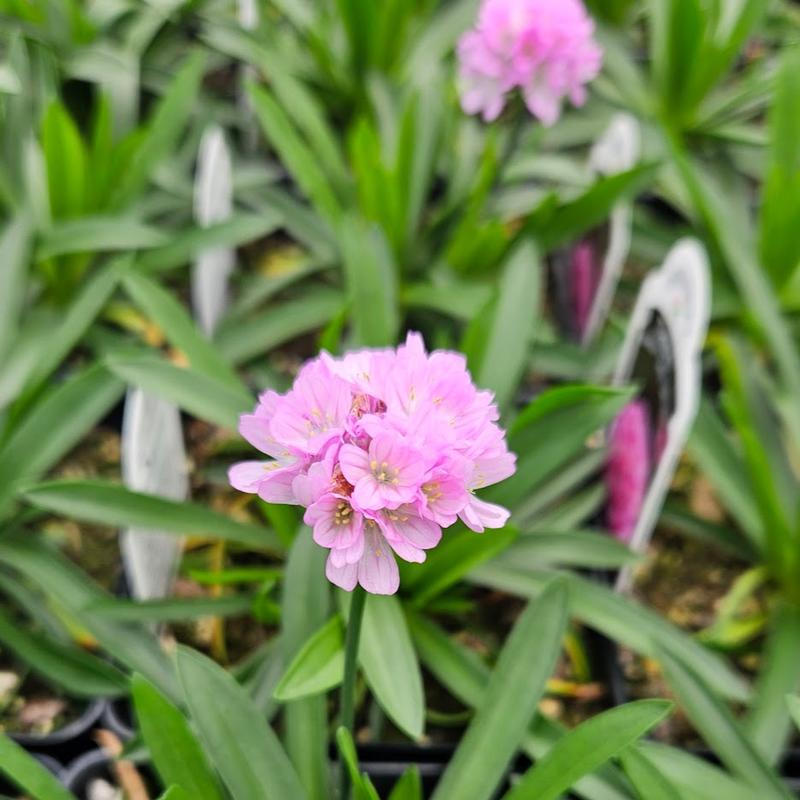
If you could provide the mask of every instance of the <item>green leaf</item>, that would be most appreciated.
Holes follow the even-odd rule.
[[[121,256],[112,261],[87,281],[83,289],[72,302],[64,314],[61,323],[53,329],[50,339],[51,344],[29,378],[26,387],[26,394],[20,402],[24,402],[50,375],[64,360],[94,322],[114,291],[121,276],[130,264],[130,257]]]
[[[614,206],[621,201],[631,197],[651,183],[656,172],[657,164],[643,164],[628,171],[597,179],[593,185],[577,198],[557,208],[545,205],[531,217],[523,230],[533,233],[542,250],[548,251],[572,241],[607,219]]]
[[[490,531],[486,536],[461,527],[456,530],[450,531],[438,546],[428,554],[425,563],[404,569],[403,586],[413,594],[413,605],[418,608],[424,606],[459,581],[474,568],[505,551],[518,537],[516,529],[509,527],[503,529]]]
[[[37,633],[17,623],[0,608],[0,642],[45,679],[62,687],[72,695],[88,698],[115,696],[121,694],[127,687],[127,678],[114,667],[78,647],[54,639],[42,633]]]
[[[751,487],[747,480],[746,467],[740,453],[735,447],[731,437],[708,398],[703,397],[688,444],[689,453],[695,459],[722,499],[726,508],[737,521],[751,542],[758,547],[763,546],[764,536],[763,526]]]
[[[114,203],[116,207],[128,205],[152,178],[156,170],[175,148],[181,137],[195,105],[204,70],[204,52],[198,48],[193,50],[180,67],[164,95],[159,101],[147,124],[145,135],[141,138],[126,169],[122,174],[114,195]]]
[[[555,581],[544,590],[538,601],[530,603],[517,621],[501,653],[477,712],[433,794],[433,800],[483,800],[496,790],[535,713],[547,680],[555,667],[567,621],[567,587],[562,581]]]
[[[732,773],[738,776],[763,798],[789,798],[790,796],[778,777],[761,757],[742,732],[738,722],[710,687],[704,684],[678,656],[661,651],[658,657],[668,682],[693,725]]]
[[[790,713],[792,719],[796,727],[800,730],[800,698],[793,696],[787,696],[786,700]]]
[[[772,612],[766,644],[763,649],[763,657],[754,689],[753,700],[745,722],[745,729],[758,750],[769,763],[775,764],[786,746],[789,737],[791,724],[784,697],[800,688],[800,610],[788,604],[781,604]]]
[[[783,49],[774,97],[770,111],[770,143],[761,211],[759,251],[762,262],[777,289],[781,288],[800,266],[800,113],[800,47],[795,46]]]
[[[689,100],[689,85],[693,77],[694,65],[698,63],[705,33],[708,23],[699,0],[651,0],[651,46],[654,76],[658,87],[659,99],[664,110],[676,120],[682,120]]]
[[[146,272],[160,273],[189,264],[201,252],[218,248],[228,248],[237,247],[263,238],[274,232],[282,224],[282,216],[277,210],[270,208],[257,214],[235,211],[228,219],[202,227],[187,227],[171,235],[168,243],[163,246],[155,247],[137,255],[137,266]]]
[[[169,787],[159,798],[159,800],[192,800],[192,796],[187,793],[184,789],[179,786],[175,785]]]
[[[341,617],[337,614],[312,635],[302,647],[287,668],[274,691],[275,698],[282,702],[324,692],[340,684],[343,678],[344,662],[344,629]]]
[[[395,343],[399,325],[399,317],[395,269],[390,252],[385,240],[379,230],[353,216],[348,216],[342,220],[339,230],[339,235],[348,293],[349,310],[356,345],[383,346]]]
[[[620,758],[623,767],[628,777],[642,800],[676,800],[678,793],[674,786],[668,781],[666,777],[635,745],[623,751]]]
[[[498,555],[497,560],[501,563],[515,564],[523,568],[538,568],[548,565],[552,565],[591,568],[619,568],[636,562],[640,557],[607,532],[565,532],[543,533],[538,532],[520,536],[513,544]]]
[[[17,425],[0,451],[0,510],[23,483],[37,479],[61,459],[96,425],[121,397],[124,388],[121,382],[100,366],[95,366],[72,376],[62,384],[51,388]]]
[[[55,224],[42,234],[36,250],[36,260],[42,260],[68,254],[87,252],[91,253],[145,249],[161,246],[169,241],[168,235],[160,229],[130,217],[96,216],[87,216],[82,218],[65,221]]]
[[[217,336],[217,341],[221,354],[232,363],[242,363],[265,355],[271,350],[300,336],[323,327],[340,311],[344,302],[342,295],[333,289],[315,287],[297,298],[262,310],[254,317],[223,323]]]
[[[0,234],[0,261],[4,266],[0,274],[0,359],[4,358],[9,344],[13,341],[25,304],[26,273],[28,268],[28,259],[32,237],[31,225],[26,216],[19,214],[7,222]]]
[[[139,675],[134,675],[131,682],[132,696],[139,729],[150,754],[151,759],[164,785],[177,784],[196,800],[223,800],[215,776],[209,766],[201,748],[183,714],[150,683]]]
[[[515,787],[506,795],[507,800],[550,800],[557,798],[583,776],[591,772],[632,744],[651,728],[666,717],[673,705],[667,701],[653,700],[644,700],[624,705],[604,712],[583,722],[557,742],[525,775]]]
[[[77,216],[84,210],[86,198],[87,160],[86,149],[74,122],[66,109],[57,99],[50,103],[44,116],[42,126],[42,145],[47,171],[49,195],[52,216],[56,219],[65,219]]]
[[[341,208],[314,154],[300,137],[284,111],[267,90],[250,82],[247,87],[247,92],[268,142],[270,143],[294,178],[302,192],[307,196],[320,214],[329,222],[334,222],[341,214]]]
[[[394,786],[388,800],[423,800],[423,794],[422,783],[418,765],[412,765],[406,769],[401,777]]]
[[[201,654],[186,647],[179,647],[177,653],[177,666],[186,704],[208,756],[225,783],[233,797],[270,800],[305,799],[307,795],[276,735],[253,705],[249,696],[229,673]]]
[[[41,590],[94,637],[106,651],[130,670],[140,672],[171,697],[177,697],[177,687],[172,666],[156,636],[144,627],[106,620],[85,611],[87,607],[108,598],[83,572],[40,539],[27,532],[21,537],[6,535],[0,538],[0,562],[21,573]]]
[[[602,632],[609,638],[620,642],[642,654],[655,658],[658,647],[679,655],[705,680],[713,684],[722,695],[741,702],[749,700],[749,686],[720,656],[702,645],[658,614],[594,581],[590,581],[569,573],[560,573],[568,581],[570,589],[570,605],[572,614],[590,626]],[[553,570],[518,569],[508,564],[487,563],[474,570],[468,577],[469,581],[524,597],[537,597],[553,576]]]
[[[205,338],[183,306],[171,294],[154,281],[138,272],[130,271],[123,280],[124,288],[142,311],[161,327],[172,345],[180,349],[188,358],[191,366],[194,370],[228,385],[233,390],[241,394],[249,394],[235,372],[209,341]]]
[[[53,774],[36,759],[4,734],[0,734],[0,772],[6,775],[11,781],[35,800],[76,800],[74,796],[65,788],[61,784]]]
[[[168,598],[138,601],[134,600],[115,599],[93,604],[87,610],[91,613],[113,620],[140,622],[180,621],[208,617],[224,617],[245,614],[252,607],[254,596],[241,594],[214,597]]]
[[[379,704],[398,727],[413,739],[418,739],[423,733],[425,707],[422,680],[417,656],[412,644],[400,602],[396,596],[371,595],[367,599],[362,625],[359,659],[369,686]]]
[[[630,397],[630,391],[584,386],[554,388],[542,393],[517,417],[509,433],[509,448],[518,455],[517,472],[508,479],[486,490],[485,499],[512,508],[521,501],[529,498],[532,489],[586,449],[587,438],[611,422]]]
[[[21,495],[30,504],[57,514],[111,526],[154,529],[179,535],[206,536],[245,544],[260,550],[280,549],[274,533],[256,525],[238,522],[223,514],[213,511],[205,506],[189,502],[175,502],[157,496],[131,491],[119,485],[96,480],[75,481],[65,480],[39,484],[28,489]]]
[[[326,551],[315,543],[308,528],[300,527],[291,548],[286,566],[283,588],[281,630],[281,650],[284,664],[300,663],[299,654],[308,638],[325,622],[330,612],[330,587],[324,576]],[[327,697],[321,695],[289,701],[284,708],[284,740],[286,749],[310,800],[326,800],[330,797],[329,772],[327,768],[328,734]]]
[[[350,777],[353,793],[353,800],[380,800],[368,776],[360,772],[357,752],[350,732],[344,727],[340,726],[336,732],[336,743],[345,767]]]
[[[105,360],[110,370],[121,379],[146,391],[165,398],[191,414],[225,428],[233,430],[237,427],[240,415],[253,407],[253,399],[243,385],[220,381],[194,369],[174,365],[165,359],[154,355],[128,355],[111,353]]]
[[[753,789],[742,781],[738,781],[726,772],[703,759],[678,748],[647,742],[638,746],[641,752],[661,774],[667,775],[683,797],[699,800],[753,800]]]
[[[506,260],[499,286],[499,294],[486,323],[486,338],[481,343],[478,357],[470,360],[470,367],[478,385],[494,391],[499,408],[505,408],[511,403],[528,360],[539,312],[541,285],[541,263],[536,249],[531,241],[523,240],[513,250]]]
[[[424,665],[453,696],[469,707],[481,706],[490,676],[489,668],[474,651],[457,642],[429,620],[415,614],[410,614],[409,621],[414,641]],[[625,787],[624,780],[615,769],[607,766],[580,780],[574,788],[577,794],[590,800],[629,800],[630,796]],[[530,758],[539,759],[565,734],[560,725],[540,715],[535,717],[521,745]]]

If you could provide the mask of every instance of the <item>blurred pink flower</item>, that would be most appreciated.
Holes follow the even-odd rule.
[[[369,592],[388,595],[397,591],[400,577],[395,555],[409,562],[424,562],[427,551],[439,543],[443,530],[459,518],[474,531],[503,527],[509,516],[507,509],[478,499],[473,492],[510,476],[515,471],[515,456],[508,451],[491,393],[478,390],[472,382],[462,355],[439,351],[427,355],[421,336],[412,333],[399,349],[363,350],[337,359],[325,353],[304,366],[290,391],[282,396],[270,391],[262,394],[255,412],[241,416],[240,431],[246,440],[272,458],[265,462],[248,461],[231,467],[229,477],[234,488],[256,494],[268,501],[305,506],[304,522],[312,527],[314,541],[329,551],[325,575],[338,586],[350,591],[359,583]]]
[[[571,282],[572,308],[574,316],[574,322],[578,339],[582,338],[588,324],[597,290],[600,268],[596,255],[595,247],[591,239],[583,239],[576,244],[571,253]]]
[[[627,542],[633,533],[641,511],[651,473],[652,459],[650,444],[650,425],[647,406],[643,400],[633,400],[621,411],[611,429],[609,440],[609,451],[605,477],[608,494],[607,523],[612,533],[621,540]]]
[[[467,114],[481,114],[487,122],[500,116],[509,92],[519,88],[529,111],[546,126],[554,124],[560,116],[562,101],[566,98],[576,106],[582,105],[586,98],[585,84],[597,77],[602,63],[602,50],[594,39],[594,24],[580,0],[483,0],[475,27],[463,35],[458,44],[460,91],[462,107]]]

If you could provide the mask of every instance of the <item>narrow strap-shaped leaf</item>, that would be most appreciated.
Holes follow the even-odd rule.
[[[29,488],[22,494],[25,500],[35,506],[79,519],[114,526],[130,526],[167,531],[183,535],[203,535],[247,544],[258,549],[281,549],[273,532],[255,525],[239,522],[201,505],[188,502],[178,503],[155,496],[130,491],[117,484],[88,480],[84,481],[54,481]]]
[[[131,384],[168,400],[198,417],[233,430],[237,425],[240,414],[252,406],[252,397],[242,386],[232,388],[229,383],[223,383],[202,373],[186,368],[176,366],[162,358],[150,355],[132,356],[113,354],[107,358],[108,367],[117,375]]]
[[[586,580],[576,575],[564,573],[570,587],[571,612],[588,625],[602,632],[611,639],[622,642],[638,652],[654,657],[658,647],[677,653],[706,681],[714,685],[721,695],[740,702],[749,700],[750,687],[721,657],[654,612],[594,581]],[[490,563],[483,565],[470,574],[468,580],[525,597],[537,597],[553,574],[553,571],[517,569],[510,565]]]
[[[20,746],[3,734],[0,734],[0,773],[5,775],[35,800],[76,800],[74,796],[65,788],[61,784],[55,776]]]
[[[340,684],[343,678],[344,666],[344,630],[341,617],[337,614],[315,632],[303,645],[285,671],[274,691],[275,698],[283,702],[324,692]]]
[[[39,588],[71,617],[80,620],[82,625],[98,642],[105,651],[130,670],[140,672],[171,698],[179,696],[173,667],[155,635],[144,627],[107,620],[86,611],[87,607],[108,599],[108,595],[87,578],[85,574],[53,548],[27,532],[21,537],[6,535],[0,539],[0,561],[22,574]]]
[[[728,708],[710,688],[706,685],[676,656],[662,651],[658,656],[666,678],[691,722],[731,772],[753,787],[760,798],[787,798],[791,797],[778,777],[758,753],[742,732],[740,725]]]
[[[642,752],[638,747],[633,746],[626,749],[621,755],[621,762],[625,772],[636,790],[641,800],[675,800],[678,796],[677,789],[670,783],[668,779]]]
[[[188,620],[211,616],[220,617],[241,615],[249,611],[253,604],[254,596],[240,594],[214,597],[169,598],[145,600],[129,600],[115,599],[93,604],[86,610],[110,620],[138,622],[155,622]]]
[[[669,713],[671,705],[668,701],[643,700],[624,705],[604,712],[585,721],[564,736],[535,764],[506,796],[506,800],[552,800],[558,797],[586,774],[590,773],[633,743]]]
[[[412,738],[417,739],[422,735],[424,723],[424,697],[419,662],[410,637],[406,621],[399,599],[394,596],[371,595],[366,604],[362,625],[359,660],[368,684],[376,699],[383,709],[399,728]]]
[[[281,648],[285,664],[296,664],[304,669],[313,664],[300,661],[307,638],[321,627],[330,613],[330,587],[324,576],[325,550],[314,542],[310,530],[302,525],[297,531],[289,555],[285,571],[282,601]],[[289,701],[284,710],[284,740],[286,749],[310,800],[326,800],[330,796],[329,773],[327,766],[327,699],[324,694]]]
[[[198,800],[222,800],[216,777],[209,766],[201,748],[184,715],[151,684],[138,674],[132,677],[132,694],[137,722],[153,763],[165,785],[176,784]]]
[[[35,671],[49,681],[61,686],[74,695],[93,699],[102,696],[114,696],[122,693],[127,687],[127,678],[113,666],[74,645],[63,643],[44,634],[36,633],[17,623],[0,608],[0,642]]]
[[[254,707],[248,695],[229,673],[201,654],[181,646],[177,653],[178,672],[185,700],[206,752],[233,796],[237,798],[258,798],[262,800],[305,800],[307,795],[290,761],[273,730]]]
[[[140,272],[132,271],[123,279],[124,288],[141,309],[162,328],[171,344],[183,351],[193,369],[230,386],[233,390],[241,393],[246,391],[239,377],[217,350],[203,335],[182,305],[168,292],[155,281]]]
[[[55,386],[42,396],[18,424],[0,452],[0,510],[10,498],[17,488],[25,482],[38,479],[76,445],[86,433],[104,417],[122,395],[124,387],[120,380],[98,364],[69,377],[64,383]]]
[[[800,610],[788,605],[781,605],[773,614],[760,670],[755,684],[753,700],[745,722],[745,730],[759,751],[769,763],[776,764],[787,742],[791,729],[789,713],[785,700],[786,695],[796,692],[800,686]]]
[[[446,770],[433,795],[433,800],[484,800],[497,788],[535,713],[547,680],[555,667],[567,621],[567,587],[563,581],[556,580],[547,587],[537,601],[530,602],[516,623],[500,655],[476,714]]]

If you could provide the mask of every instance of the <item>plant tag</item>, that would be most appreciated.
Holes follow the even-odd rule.
[[[132,490],[156,495],[177,501],[186,499],[189,487],[187,461],[184,446],[180,412],[175,406],[157,396],[132,387],[127,393],[123,421],[121,454],[123,478],[126,486]],[[141,600],[162,598],[167,595],[175,575],[182,551],[182,539],[173,534],[136,528],[124,530],[121,541],[123,562],[132,596]]]
[[[647,277],[638,296],[612,383],[620,387],[634,382],[640,388],[633,403],[642,413],[647,459],[643,498],[632,528],[624,537],[634,551],[643,552],[647,546],[698,408],[701,382],[701,353],[709,322],[710,298],[708,262],[705,250],[695,239],[682,239],[668,253],[663,265]],[[626,570],[620,573],[616,588],[623,590],[630,584],[630,573]]]
[[[233,205],[232,171],[230,154],[222,130],[215,125],[206,129],[201,139],[198,156],[194,201],[195,218],[200,225],[204,227],[226,220],[231,216]],[[200,252],[196,257],[192,272],[191,283],[192,307],[201,329],[207,336],[211,336],[228,305],[228,282],[235,263],[235,253],[232,248],[220,247]]]
[[[577,242],[557,252],[551,260],[556,296],[557,315],[566,334],[584,346],[590,344],[596,337],[608,315],[620,275],[627,259],[631,244],[632,206],[628,200],[620,202],[613,208],[608,220],[587,233]],[[608,176],[632,169],[639,159],[641,137],[638,122],[629,114],[620,113],[614,116],[609,126],[592,148],[589,159],[589,170],[597,176]]]

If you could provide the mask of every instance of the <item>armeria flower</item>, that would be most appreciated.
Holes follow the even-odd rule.
[[[611,429],[609,440],[609,452],[605,476],[608,494],[607,513],[607,523],[612,533],[624,542],[629,541],[634,531],[641,512],[652,469],[652,456],[650,443],[651,431],[647,405],[643,400],[633,400],[621,411]]]
[[[548,127],[557,121],[565,98],[578,107],[586,100],[585,84],[597,77],[602,63],[602,51],[594,39],[594,24],[580,0],[483,0],[475,28],[464,34],[458,44],[460,90],[462,107],[467,114],[481,114],[487,122],[500,116],[509,92],[520,90],[528,110]]]
[[[358,583],[371,593],[392,594],[399,588],[399,572],[395,556],[418,564],[441,539],[443,530],[459,518],[474,531],[503,527],[509,517],[508,510],[476,498],[475,491],[504,479],[515,471],[515,456],[507,450],[504,432],[497,425],[498,413],[491,394],[477,390],[471,381],[463,355],[438,351],[427,355],[421,336],[410,333],[405,344],[396,349],[364,350],[337,359],[325,353],[304,366],[287,395],[265,392],[253,413],[241,416],[240,433],[272,460],[237,464],[229,470],[232,486],[271,501],[305,506],[304,522],[312,527],[314,542],[329,550],[325,575],[338,586],[351,591]]]

